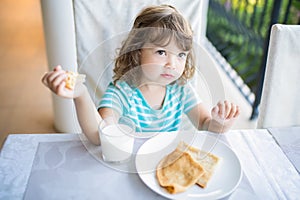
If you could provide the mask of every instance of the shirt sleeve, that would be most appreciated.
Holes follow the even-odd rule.
[[[193,108],[198,104],[202,102],[202,101],[198,95],[196,91],[192,86],[191,84],[187,83],[184,88],[184,99],[183,97],[184,103],[184,113],[186,113],[186,114]]]
[[[120,90],[111,83],[110,83],[107,88],[103,96],[102,97],[98,107],[98,109],[103,108],[109,108],[113,109],[120,114],[122,114],[123,107],[122,109],[121,93]]]

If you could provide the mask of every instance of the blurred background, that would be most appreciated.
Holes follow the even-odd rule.
[[[0,148],[6,136],[10,133],[47,133],[55,132],[53,125],[53,115],[50,92],[42,85],[41,78],[47,70],[47,64],[43,32],[40,4],[40,0],[1,0],[0,4],[0,92]]]
[[[225,66],[217,57],[216,60],[224,70],[251,106],[253,110],[249,120],[255,120],[258,116],[259,106],[261,98],[262,87],[264,79],[264,75],[268,52],[268,48],[270,36],[270,32],[272,25],[277,23],[294,25],[300,23],[300,0],[209,0],[209,6],[207,20],[207,28],[206,35],[208,39],[222,56],[226,61]],[[226,66],[228,63],[230,67]]]

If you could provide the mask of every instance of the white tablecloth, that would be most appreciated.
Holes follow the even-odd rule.
[[[165,199],[151,190],[140,180],[138,175],[134,173],[127,173],[114,170],[104,165],[87,152],[80,139],[78,134],[15,134],[9,135],[2,149],[0,159],[0,199],[112,199]],[[221,139],[227,142],[236,153],[241,161],[243,170],[243,177],[239,186],[227,199],[296,199],[300,197],[300,177],[295,168],[272,137],[267,130],[241,130],[239,131],[231,131],[222,136]]]
[[[275,139],[282,149],[287,156],[296,168],[299,174],[300,172],[300,127],[283,127],[279,128],[270,128],[268,129],[269,131]]]

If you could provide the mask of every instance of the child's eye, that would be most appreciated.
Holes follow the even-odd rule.
[[[156,53],[160,55],[166,55],[166,51],[164,50],[157,50]]]
[[[186,58],[187,54],[185,53],[180,53],[177,55],[181,58]]]

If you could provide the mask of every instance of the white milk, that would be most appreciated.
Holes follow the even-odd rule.
[[[119,125],[110,125],[102,129],[102,133],[100,133],[101,142],[102,154],[104,161],[111,162],[118,162],[123,161],[127,159],[131,156],[133,150],[134,138],[126,134],[123,132],[130,133],[132,129],[131,128],[127,126],[122,124],[117,124]]]

